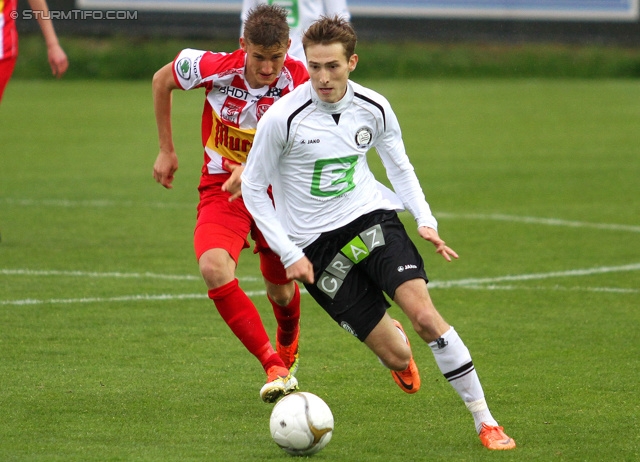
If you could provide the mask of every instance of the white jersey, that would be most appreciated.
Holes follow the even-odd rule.
[[[242,25],[247,18],[249,10],[259,4],[276,4],[284,8],[287,12],[287,19],[290,30],[290,37],[292,41],[288,54],[302,61],[306,64],[306,59],[302,45],[301,39],[303,34],[310,25],[322,16],[330,16],[337,15],[349,21],[350,17],[346,0],[243,0],[243,4],[241,16]]]
[[[254,143],[242,176],[242,190],[245,203],[270,246],[281,258],[286,268],[304,256],[302,249],[312,243],[321,233],[339,228],[374,210],[406,208],[415,218],[419,226],[427,226],[437,230],[437,223],[431,212],[414,170],[406,154],[398,121],[388,101],[381,95],[356,83],[349,81],[346,95],[339,102],[331,104],[320,101],[309,81],[274,103],[259,122]],[[371,148],[375,148],[382,161],[397,196],[376,181],[367,163],[366,153]],[[272,184],[275,209],[265,190]]]

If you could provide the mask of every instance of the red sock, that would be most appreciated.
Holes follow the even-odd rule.
[[[281,306],[276,303],[269,297],[278,326],[277,331],[277,337],[282,345],[285,346],[289,345],[294,341],[295,337],[299,330],[300,308],[300,293],[298,285],[294,283],[295,287],[294,296],[287,306]]]
[[[234,280],[218,288],[208,291],[208,296],[214,303],[219,313],[235,335],[241,341],[248,351],[258,359],[266,370],[273,365],[284,366],[284,364],[274,351],[256,308],[247,295],[239,288],[238,279]]]

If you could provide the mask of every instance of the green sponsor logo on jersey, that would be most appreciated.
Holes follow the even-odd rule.
[[[319,197],[332,197],[341,195],[355,188],[355,184],[353,180],[356,165],[358,157],[354,155],[341,158],[320,159],[315,162],[310,194]]]
[[[190,76],[191,68],[191,62],[189,58],[182,58],[177,64],[176,69],[179,75],[184,79],[188,80]]]
[[[271,5],[275,4],[281,7],[287,11],[287,19],[288,25],[292,28],[298,27],[300,22],[299,17],[299,11],[298,0],[270,0],[267,2]]]

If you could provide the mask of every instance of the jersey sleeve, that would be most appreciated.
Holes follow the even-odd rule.
[[[285,60],[284,67],[290,73],[292,82],[291,89],[296,87],[309,80],[309,75],[305,63],[301,61],[294,57],[287,55]]]
[[[280,156],[284,153],[286,146],[286,120],[282,120],[282,115],[275,116],[274,106],[259,120],[253,145],[248,156],[246,166],[242,175],[242,194],[245,204],[270,247],[279,256],[286,269],[305,255],[289,238],[274,207],[273,203],[267,192],[269,185],[275,185],[279,182],[278,168]]]
[[[393,187],[394,191],[399,197],[407,210],[413,215],[419,227],[426,226],[437,230],[437,222],[430,209],[414,169],[406,153],[399,123],[395,114],[388,102],[385,100],[386,127],[381,140],[375,147],[386,170],[387,176]]]
[[[195,49],[183,49],[174,60],[173,65],[173,73],[175,82],[184,90],[190,90],[202,86],[203,82],[203,73],[201,69],[201,64],[206,55],[215,55],[211,52]]]

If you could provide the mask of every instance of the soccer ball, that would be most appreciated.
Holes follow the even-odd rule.
[[[296,392],[283,397],[274,407],[270,419],[270,429],[271,435],[276,444],[289,454],[300,456],[315,454],[325,447],[331,439],[334,426],[333,414],[327,404],[320,397],[308,392]]]

